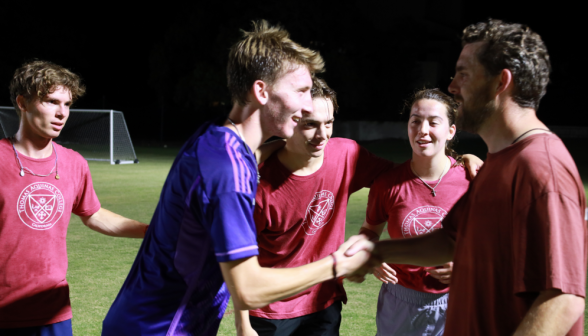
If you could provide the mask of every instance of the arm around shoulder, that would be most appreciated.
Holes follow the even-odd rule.
[[[139,238],[144,238],[148,225],[135,220],[130,219],[117,214],[103,208],[100,208],[97,212],[89,216],[80,216],[81,220],[86,226],[95,231],[103,234],[116,237]]]
[[[268,158],[276,151],[284,147],[286,143],[286,139],[281,139],[262,144],[255,152],[255,156],[258,164],[260,164],[264,162]]]

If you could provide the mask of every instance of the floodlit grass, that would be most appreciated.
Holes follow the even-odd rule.
[[[103,320],[127,275],[141,243],[140,239],[114,238],[102,235],[85,227],[77,216],[73,215],[68,231],[67,242],[68,246],[69,266],[67,278],[70,285],[70,294],[74,317],[72,321],[75,335],[100,335]],[[143,150],[139,148],[136,152],[142,163],[133,165],[112,165],[102,162],[89,162],[95,189],[103,207],[127,217],[148,223],[154,213],[161,189],[177,150],[163,150],[155,149]]]
[[[67,239],[69,262],[68,279],[71,291],[70,295],[74,314],[73,321],[74,335],[100,335],[102,321],[128,273],[141,242],[140,240],[108,237],[87,229],[75,214],[71,220]],[[149,222],[155,209],[161,189],[173,160],[178,149],[137,148],[137,155],[141,161],[138,165],[111,165],[100,162],[89,162],[96,191],[103,207],[125,216],[145,222]],[[341,335],[375,335],[376,304],[380,283],[374,277],[369,277],[363,284],[344,283],[348,296],[348,304],[343,306]],[[348,206],[346,232],[347,237],[357,233],[364,219],[368,190],[364,189],[351,196]],[[399,140],[389,140],[369,143],[365,145],[376,154],[401,163],[410,156],[411,151],[408,142]],[[588,156],[580,144],[569,142],[568,147],[580,169],[585,188],[588,193]],[[459,144],[459,151],[473,153],[484,159],[486,150],[483,143],[479,141],[469,141]],[[234,335],[234,316],[230,305],[218,335]]]

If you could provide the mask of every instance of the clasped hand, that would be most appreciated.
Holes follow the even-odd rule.
[[[381,259],[374,252],[375,244],[367,239],[364,235],[358,235],[350,237],[344,244],[343,243],[335,253],[337,261],[337,276],[344,276],[350,281],[359,283],[364,281],[366,274],[374,272],[373,271],[374,266],[381,264]]]

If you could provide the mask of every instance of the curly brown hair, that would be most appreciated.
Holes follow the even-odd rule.
[[[488,21],[471,25],[464,29],[462,39],[462,45],[478,42],[484,42],[478,53],[478,59],[485,69],[487,74],[491,76],[496,76],[504,69],[510,70],[513,76],[514,86],[513,99],[520,107],[538,109],[541,98],[545,95],[551,70],[550,59],[547,49],[539,34],[535,33],[527,25],[506,23],[500,20],[488,19]]]
[[[337,101],[336,92],[328,86],[324,79],[317,77],[313,77],[313,86],[311,90],[311,95],[313,99],[319,98],[323,98],[331,101],[333,105],[334,112],[337,112],[339,107]]]
[[[85,94],[86,89],[78,75],[63,67],[48,61],[36,60],[24,64],[16,70],[9,86],[11,102],[20,118],[21,112],[16,100],[20,94],[29,102],[35,99],[42,99],[56,90],[61,86],[67,88],[71,93],[73,102]]]
[[[453,98],[443,92],[437,88],[431,89],[423,89],[415,92],[411,98],[406,101],[405,105],[409,115],[413,105],[419,101],[425,99],[429,99],[437,101],[445,106],[448,120],[449,126],[454,125],[456,120],[457,115],[458,105]],[[457,137],[455,134],[454,137],[446,142],[445,151],[445,155],[453,157],[456,161],[456,165],[462,163],[462,156],[457,153],[453,148],[453,147],[457,141]]]
[[[247,104],[247,96],[255,80],[261,80],[271,86],[283,74],[299,66],[306,66],[311,74],[324,72],[324,61],[318,52],[301,46],[290,39],[288,32],[279,26],[270,26],[266,20],[253,22],[253,31],[249,32],[243,31],[243,39],[235,44],[230,51],[227,72],[228,87],[231,93],[233,102],[243,106]]]

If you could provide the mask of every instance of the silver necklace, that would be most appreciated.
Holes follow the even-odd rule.
[[[246,149],[249,154],[253,155],[253,154],[250,150],[249,146],[246,144],[245,140],[236,126],[236,125],[231,119],[227,117],[227,120],[230,122],[237,132],[237,133],[242,140]],[[257,182],[259,185],[260,179],[260,174],[258,168],[257,161],[255,164],[257,175]]]
[[[56,151],[52,140],[51,142],[53,151],[55,154],[55,163],[53,168],[50,173],[44,175],[35,173],[30,169],[26,167],[23,167],[18,154],[17,150],[15,149],[13,137],[10,140],[17,160],[19,164],[20,170],[19,174],[22,178],[25,174],[25,171],[30,174],[34,176],[42,177],[46,177],[50,175],[54,172],[55,172],[55,179],[59,180],[60,178],[58,172],[58,155]]]
[[[420,177],[412,167],[412,160],[411,162],[411,169],[414,174],[431,190],[431,193],[433,197],[436,197],[436,193],[435,189],[440,183],[444,175],[448,165],[448,162],[446,162],[444,169],[435,187],[432,187]]]

